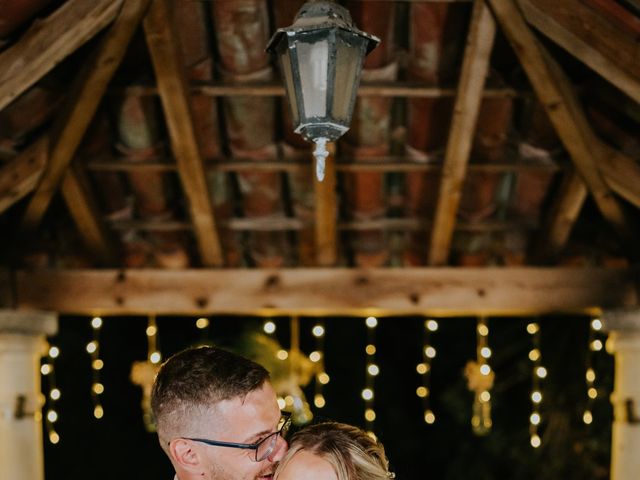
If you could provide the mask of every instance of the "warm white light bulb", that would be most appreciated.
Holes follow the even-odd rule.
[[[91,320],[91,324],[94,329],[98,329],[102,326],[103,322],[103,321],[101,317],[95,317]]]
[[[372,399],[373,399],[374,394],[372,389],[368,388],[364,388],[366,389],[363,389],[362,394],[361,393],[363,399],[368,401]]]
[[[379,374],[379,370],[380,371],[378,366],[374,364],[370,364],[367,368],[367,373],[372,376],[376,376]]]
[[[60,351],[58,347],[56,346],[51,346],[49,350],[49,357],[53,358],[54,359],[58,357],[60,353]]]
[[[432,319],[428,320],[427,320],[425,325],[428,330],[433,332],[438,330],[438,322]]]
[[[204,329],[208,327],[209,325],[209,321],[207,318],[203,317],[196,319],[196,327],[199,329]]]
[[[366,325],[370,328],[374,328],[378,325],[378,321],[375,317],[371,316],[366,319]]]
[[[276,324],[272,321],[268,321],[264,323],[263,329],[265,333],[269,334],[273,334],[276,330]]]
[[[321,325],[315,325],[312,330],[312,334],[316,337],[321,337],[325,334],[325,330],[323,326]]]

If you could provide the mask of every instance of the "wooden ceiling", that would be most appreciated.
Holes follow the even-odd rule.
[[[12,269],[43,267],[179,268],[210,267],[236,272],[248,267],[277,268],[353,267],[366,269],[440,267],[553,265],[630,266],[636,259],[640,197],[640,46],[640,21],[632,2],[608,0],[345,1],[359,27],[383,37],[383,47],[365,66],[352,132],[332,148],[325,181],[319,184],[311,175],[310,150],[290,132],[281,86],[271,60],[262,50],[270,33],[290,20],[302,1],[230,0],[177,2],[169,0],[67,0],[41,3],[0,43],[0,128],[0,209],[5,264]],[[523,148],[541,147],[531,141],[533,123],[541,121],[556,138],[557,149],[526,156]],[[121,145],[139,126],[159,132],[147,149]],[[394,308],[438,308],[438,304],[411,302],[413,293],[423,299],[430,296],[418,286],[416,291],[403,291]],[[35,90],[46,90],[52,77],[68,81],[40,103],[29,100]],[[145,122],[143,103],[160,101],[157,126]],[[437,50],[435,76],[429,79],[424,66],[430,48]],[[145,216],[141,204],[146,194],[165,208]],[[508,100],[503,122],[491,106],[490,99]],[[439,130],[445,132],[427,147],[414,139]],[[135,103],[130,117],[112,113],[130,99]],[[112,133],[95,137],[107,117]],[[121,202],[128,214],[121,216],[109,205]],[[214,113],[209,125],[202,121],[202,108]],[[483,141],[499,146],[483,157]],[[265,129],[272,142],[256,147]],[[269,301],[261,298],[250,309],[269,307]],[[439,73],[449,63],[450,79]],[[589,302],[576,303],[566,308],[585,308]],[[482,304],[463,304],[463,311]]]

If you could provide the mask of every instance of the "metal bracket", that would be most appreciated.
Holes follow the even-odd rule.
[[[26,395],[17,395],[16,399],[14,411],[14,418],[20,420],[29,417],[33,417],[35,414],[35,412],[27,410],[27,404],[28,400]]]
[[[627,423],[632,424],[640,424],[640,416],[636,415],[635,403],[632,398],[625,399],[625,407],[626,417]]]

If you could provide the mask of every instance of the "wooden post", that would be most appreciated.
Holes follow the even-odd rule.
[[[326,158],[325,173],[324,181],[320,182],[314,177],[315,201],[315,220],[316,257],[318,266],[332,266],[336,264],[338,255],[337,248],[337,207],[336,184],[336,155],[335,143],[331,143],[326,146],[330,155]]]
[[[612,439],[611,480],[636,480],[640,471],[640,307],[605,311],[602,316],[604,327],[610,334],[606,349],[615,356],[615,372],[614,391],[611,398],[614,409],[614,418]]]
[[[55,334],[57,330],[57,315],[52,313],[38,312],[20,312],[13,310],[0,310],[0,398],[0,478],[15,480],[44,480],[44,468],[40,395],[40,358],[45,352],[45,335]]]

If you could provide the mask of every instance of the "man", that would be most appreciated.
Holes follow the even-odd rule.
[[[289,419],[281,415],[275,393],[269,381],[269,374],[261,365],[237,355],[214,347],[190,348],[173,356],[162,366],[154,383],[151,400],[160,444],[176,470],[176,480],[271,480],[277,464],[287,450],[287,445],[282,436],[288,427]]]

